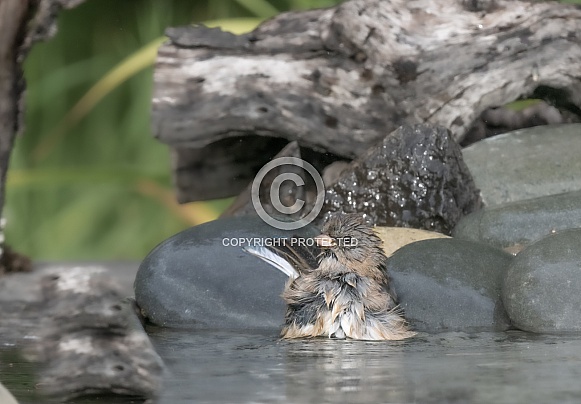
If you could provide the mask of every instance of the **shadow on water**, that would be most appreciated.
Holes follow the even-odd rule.
[[[0,382],[13,394],[20,404],[52,404],[63,403],[63,398],[51,398],[41,395],[37,388],[35,379],[38,368],[37,364],[26,361],[22,356],[20,351],[12,347],[6,347],[0,346]],[[145,401],[142,399],[129,397],[111,396],[92,396],[73,399],[65,402],[68,404],[92,404],[96,403],[117,404],[139,404]],[[4,404],[1,399],[0,404]]]
[[[25,361],[18,350],[13,347],[0,345],[0,382],[11,392],[18,396],[19,403],[31,402],[35,402],[38,398],[35,392],[35,368],[33,364]]]
[[[177,330],[148,327],[148,332],[156,349],[166,364],[165,386],[158,401],[160,404],[245,402],[262,403],[441,403],[540,402],[581,403],[581,338],[577,336],[542,336],[518,332],[469,334],[465,333],[423,334],[408,341],[392,342],[341,341],[324,339],[288,341],[278,339],[277,331],[252,333],[203,330]],[[38,401],[33,380],[34,369],[13,350],[0,348],[0,379],[21,403],[52,402],[48,400]],[[100,403],[125,404],[142,402],[129,398],[95,397],[70,401],[77,404]]]

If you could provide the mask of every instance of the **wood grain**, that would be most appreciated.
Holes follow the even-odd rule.
[[[350,0],[334,8],[282,14],[264,23],[251,33],[239,36],[203,27],[174,28],[167,31],[170,40],[160,48],[154,74],[153,125],[156,138],[176,148],[187,147],[211,152],[212,143],[229,138],[243,140],[248,134],[299,141],[299,145],[345,158],[354,158],[403,123],[428,123],[441,125],[449,129],[456,140],[460,141],[483,112],[523,97],[537,96],[581,116],[581,48],[580,44],[581,10],[574,6],[550,2],[444,0],[436,2],[424,0],[406,1]],[[199,174],[204,170],[203,163],[196,168],[177,173],[177,183],[186,184],[204,180]],[[240,164],[222,167],[222,181],[248,171],[249,163],[243,168]],[[264,155],[249,147],[230,157],[234,161],[242,155],[247,162]],[[212,192],[184,191],[181,200],[205,199],[214,196]],[[241,186],[231,189],[231,196],[242,190]]]

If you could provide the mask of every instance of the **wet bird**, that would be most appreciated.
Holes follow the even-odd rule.
[[[309,243],[308,240],[295,239],[282,243],[256,247],[245,247],[246,251],[275,266],[289,277],[282,296],[287,305],[285,324],[281,334],[282,338],[306,338],[322,336],[342,339],[346,338],[366,340],[400,340],[416,335],[408,327],[397,304],[397,298],[386,269],[386,256],[382,248],[382,241],[359,215],[334,215],[325,223],[322,233]]]

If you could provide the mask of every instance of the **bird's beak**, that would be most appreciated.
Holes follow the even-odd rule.
[[[324,249],[327,248],[331,248],[336,246],[336,244],[335,240],[331,237],[327,235],[323,234],[320,235],[314,238],[315,242],[317,246]]]

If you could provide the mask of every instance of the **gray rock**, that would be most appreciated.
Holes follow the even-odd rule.
[[[466,216],[460,221],[453,231],[453,237],[469,240],[484,242],[500,248],[519,246],[526,246],[556,231],[571,228],[581,228],[581,191],[548,196],[523,201],[519,201],[484,209]]]
[[[382,226],[409,227],[434,231],[449,234],[460,218],[480,207],[480,198],[471,175],[462,158],[461,150],[446,128],[425,125],[403,126],[391,133],[379,144],[371,148],[346,168],[335,183],[327,188],[325,202],[320,215],[321,220],[325,219],[333,212],[360,213],[371,224]]]
[[[143,261],[137,273],[134,287],[136,300],[144,315],[155,324],[164,326],[183,327],[233,328],[242,329],[279,328],[284,322],[285,306],[281,296],[287,277],[270,265],[243,251],[241,246],[224,245],[222,241],[243,238],[287,238],[293,235],[315,236],[318,230],[312,226],[290,232],[276,229],[263,222],[258,216],[221,219],[194,227],[177,234],[158,245]]]
[[[544,238],[528,247],[516,256],[509,268],[505,278],[503,292],[503,300],[507,311],[515,326],[525,331],[538,332],[581,332],[581,229],[569,229]]]
[[[481,141],[463,150],[464,160],[473,176],[476,186],[480,189],[483,202],[488,206],[549,195],[581,190],[581,159],[578,154],[581,149],[581,124],[570,124],[568,125],[543,126],[515,131]]]
[[[509,254],[485,244],[453,239],[434,239],[421,241],[407,245],[394,253],[388,260],[388,268],[406,318],[415,330],[428,332],[443,331],[468,331],[505,330],[510,328],[510,321],[503,307],[501,296],[501,284],[505,271],[512,259]]]

